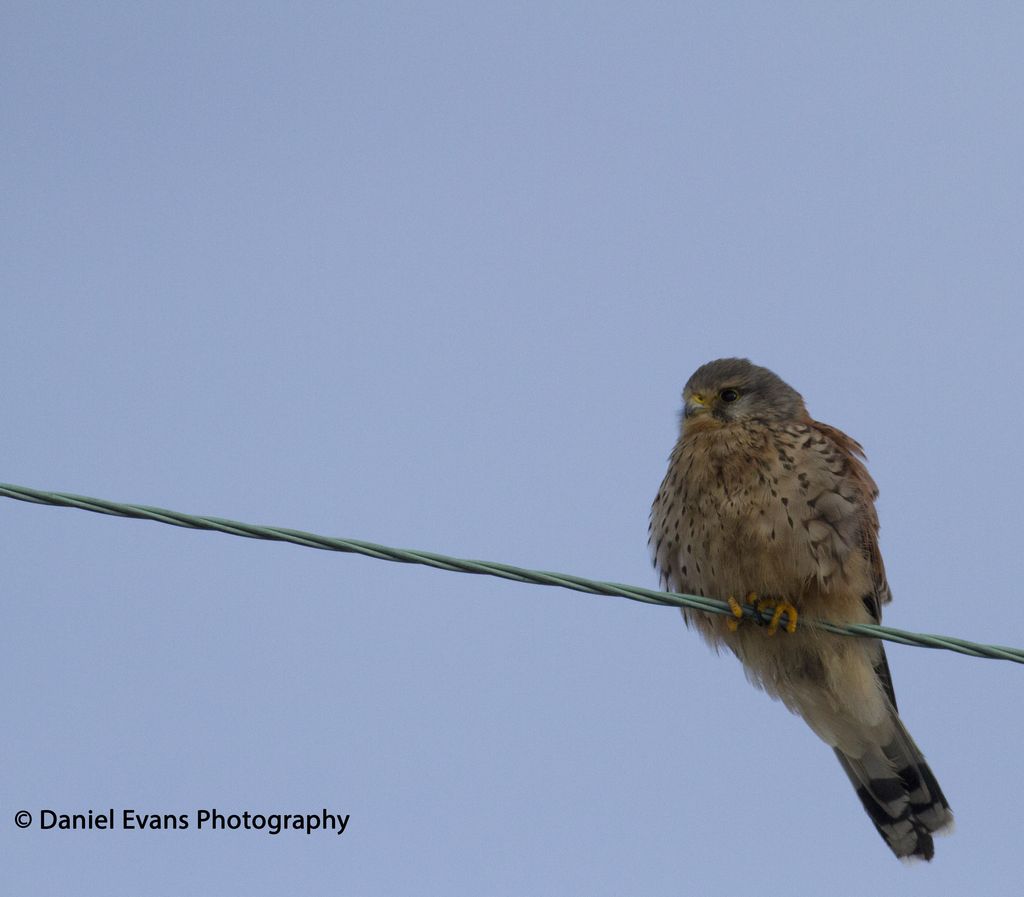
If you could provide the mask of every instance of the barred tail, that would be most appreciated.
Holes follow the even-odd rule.
[[[888,744],[871,746],[859,757],[849,756],[836,747],[835,752],[873,824],[896,856],[900,858],[931,860],[934,854],[932,834],[950,831],[954,815],[923,755],[893,709],[892,713],[893,735]]]

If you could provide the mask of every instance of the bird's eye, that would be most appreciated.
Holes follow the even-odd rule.
[[[726,403],[731,403],[735,401],[739,398],[740,394],[738,390],[734,388],[727,388],[720,391],[719,398]]]

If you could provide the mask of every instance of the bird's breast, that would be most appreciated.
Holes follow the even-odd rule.
[[[662,548],[656,551],[656,563],[680,588],[697,590],[711,596],[733,595],[743,590],[778,590],[784,581],[790,584],[800,548],[793,515],[789,511],[786,483],[787,474],[767,431],[751,428],[722,427],[717,430],[688,433],[679,441],[652,515],[652,536]]]

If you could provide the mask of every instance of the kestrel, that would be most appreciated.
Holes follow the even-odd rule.
[[[650,547],[664,588],[729,601],[733,618],[684,609],[683,616],[714,648],[726,647],[740,659],[750,680],[798,714],[836,754],[876,829],[898,858],[933,858],[933,835],[951,827],[953,816],[933,773],[899,717],[884,648],[877,640],[836,636],[797,623],[798,615],[849,623],[879,623],[882,605],[892,600],[878,546],[877,488],[864,464],[861,445],[837,429],[810,418],[801,395],[771,371],[741,358],[715,360],[700,367],[685,384],[681,432],[650,515]],[[765,626],[743,616],[741,602],[773,614]]]

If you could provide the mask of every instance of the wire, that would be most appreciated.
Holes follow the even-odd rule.
[[[155,507],[123,503],[67,493],[42,491],[16,485],[0,483],[0,496],[31,503],[74,508],[110,515],[148,520],[186,528],[215,531],[249,538],[287,542],[311,548],[359,554],[382,560],[422,565],[448,571],[492,576],[519,582],[559,587],[586,593],[622,597],[645,603],[676,607],[686,607],[714,614],[731,615],[732,611],[726,602],[706,597],[654,590],[612,582],[598,581],[568,574],[534,570],[495,562],[463,559],[424,551],[396,548],[364,541],[330,537],[282,527],[257,525],[226,519],[196,515]],[[1024,664],[1024,649],[976,643],[955,637],[916,633],[874,624],[842,624],[819,620],[807,620],[801,617],[800,626],[813,626],[837,635],[876,638],[904,645],[947,650],[974,657],[1005,660]],[[770,620],[770,612],[760,614],[748,604],[743,607],[745,616]]]

